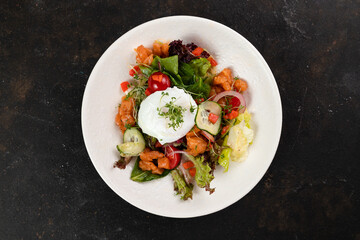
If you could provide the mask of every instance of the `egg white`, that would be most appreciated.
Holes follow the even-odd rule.
[[[163,91],[158,91],[150,95],[141,103],[140,108],[138,114],[138,123],[143,132],[151,136],[156,138],[162,144],[173,142],[185,136],[192,128],[195,124],[196,109],[197,105],[191,95],[186,93],[183,89],[180,89],[176,87],[168,88]],[[181,106],[187,110],[183,113],[183,120],[184,122],[180,124],[180,127],[174,129],[171,127],[169,127],[169,119],[159,116],[157,109],[164,107],[166,103],[170,102],[172,97],[176,98],[175,104]],[[192,113],[190,110],[192,105],[195,109]],[[163,93],[168,93],[168,95],[163,95]]]

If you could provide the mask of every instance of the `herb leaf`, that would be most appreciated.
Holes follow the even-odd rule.
[[[187,109],[183,107],[175,104],[176,98],[174,97],[172,97],[170,101],[167,103],[161,108],[157,108],[158,114],[160,116],[166,118],[164,119],[169,119],[170,122],[168,124],[169,128],[173,128],[175,132],[177,127],[178,129],[184,121],[183,118],[183,114],[186,110]],[[162,95],[162,97],[169,94],[163,92]],[[167,111],[163,111],[166,109],[162,109],[167,107]]]

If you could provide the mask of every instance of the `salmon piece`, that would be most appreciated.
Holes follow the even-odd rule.
[[[161,50],[164,57],[168,57],[169,55],[169,44],[167,43],[163,43],[161,47]]]
[[[228,91],[232,89],[233,79],[231,72],[232,71],[228,68],[226,68],[216,76],[214,77],[213,84],[215,85],[219,85],[226,91]]]
[[[159,168],[170,169],[170,160],[166,157],[162,157],[164,158],[159,158],[158,161],[158,166]]]
[[[147,48],[145,48],[142,44],[135,49],[136,53],[137,53],[136,58],[137,63],[143,63],[141,64],[151,65],[151,64],[153,60],[153,54],[151,49]]]
[[[134,107],[135,103],[134,99],[131,97],[130,96],[127,100],[125,95],[122,99],[121,105],[118,108],[118,113],[115,118],[115,122],[120,128],[123,133],[124,133],[126,129],[126,125],[134,126],[135,124],[135,120],[133,116]]]
[[[151,151],[151,149],[149,148],[145,148],[143,152],[143,153],[147,153]]]
[[[157,169],[157,168],[153,162],[141,161],[139,161],[139,168],[140,168],[145,171],[152,171]]]
[[[133,126],[135,125],[135,120],[133,116],[131,115],[122,115],[121,118],[121,122],[122,122],[121,126],[123,126],[123,127],[122,131],[125,132],[126,128],[127,125],[132,127]]]
[[[200,131],[201,131],[196,125],[186,134],[186,138],[191,137],[195,137],[193,136],[197,137],[200,136]]]
[[[140,155],[139,167],[143,170],[145,171],[149,171],[151,170],[153,174],[162,174],[165,168],[169,169],[170,162],[168,158],[163,156],[165,155],[164,154],[160,152],[156,151],[151,151],[150,148],[146,148]],[[158,166],[157,166],[152,162],[154,159],[158,159]]]
[[[186,152],[193,156],[196,156],[205,152],[207,148],[207,141],[203,139],[205,138],[199,137],[187,137],[187,147]]]
[[[224,89],[220,86],[216,85],[212,85],[211,87],[210,94],[209,93],[210,98],[224,91]]]
[[[205,152],[207,148],[207,142],[202,136],[200,132],[201,130],[194,126],[192,130],[189,131],[186,135],[187,143],[187,147],[186,152],[193,156],[196,156]]]
[[[169,55],[169,44],[167,43],[162,43],[159,41],[155,41],[153,44],[153,54],[161,57],[168,57]]]
[[[210,98],[211,98],[217,94],[215,89],[214,86],[212,86],[209,94]]]
[[[152,173],[155,174],[161,175],[163,173],[164,169],[162,168],[157,168],[154,170],[152,170]]]
[[[153,54],[161,57],[162,53],[161,46],[160,42],[156,41],[153,43]]]
[[[223,107],[227,106],[226,105],[226,100],[224,96],[223,99],[222,97],[219,101],[218,99],[218,104]]]
[[[240,92],[241,91],[247,91],[245,90],[249,87],[248,86],[245,80],[241,79],[236,79],[238,80],[235,80],[234,84],[234,88],[238,91]]]
[[[116,114],[115,121],[116,125],[120,126],[122,122],[121,121],[121,117],[119,113],[120,111],[120,105],[118,108],[118,113]]]
[[[158,151],[152,151],[148,148],[147,148],[140,154],[140,158],[142,161],[146,161],[150,162],[154,160],[154,159],[163,158],[164,156],[164,154]]]

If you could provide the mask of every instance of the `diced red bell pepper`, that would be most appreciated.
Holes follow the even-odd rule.
[[[190,170],[189,168],[189,172],[192,177],[195,177],[196,173],[196,168],[191,168]]]
[[[198,105],[203,102],[204,102],[204,98],[199,98],[194,101],[198,104]]]
[[[215,124],[217,121],[219,117],[218,115],[211,113],[210,113],[208,117],[208,120],[213,124]]]
[[[235,118],[239,115],[239,112],[234,110],[232,110],[232,111],[224,116],[224,119],[228,119],[231,120]]]
[[[123,92],[126,92],[124,91],[128,90],[129,86],[130,88],[130,83],[127,81],[123,82],[120,84],[120,85]]]
[[[129,75],[133,77],[135,74],[135,73],[139,73],[140,71],[140,69],[138,65],[134,66],[129,72]]]
[[[230,125],[226,125],[228,126],[225,126],[222,128],[221,135],[224,135],[227,131],[229,129]]]
[[[199,47],[198,47],[192,51],[192,54],[196,56],[200,56],[203,51],[203,48]]]
[[[194,164],[190,161],[186,161],[188,162],[185,162],[182,164],[184,168],[184,169],[188,169],[194,167]]]
[[[212,66],[216,66],[218,64],[212,57],[208,57],[210,58],[207,58],[211,65]]]

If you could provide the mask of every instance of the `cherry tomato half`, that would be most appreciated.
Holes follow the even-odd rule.
[[[227,108],[224,110],[225,114],[227,114],[231,112],[233,110],[237,110],[240,105],[240,100],[236,97],[228,97],[226,102],[228,102],[228,104],[229,108]]]
[[[152,93],[158,91],[166,90],[167,88],[171,86],[171,82],[168,76],[167,75],[160,72],[155,72],[157,73],[154,73],[149,77],[148,82],[149,89]]]
[[[230,104],[231,106],[232,104],[232,108],[236,108],[240,106],[240,100],[236,97],[232,97],[229,102]]]
[[[179,151],[178,149],[173,146],[168,145],[168,146],[165,147],[166,156],[170,161],[170,169],[173,169],[179,165],[181,158],[180,153],[172,153],[175,151]]]

